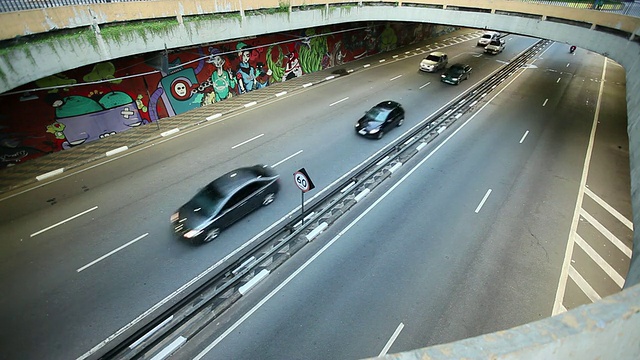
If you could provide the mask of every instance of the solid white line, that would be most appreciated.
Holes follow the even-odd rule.
[[[548,98],[546,99],[545,100],[542,106],[545,107],[549,99]]]
[[[603,89],[605,81],[601,81],[599,90],[598,99],[587,149],[578,193],[568,240],[556,294],[552,312],[552,316],[560,313],[564,297],[573,250],[575,241],[574,236],[577,232],[580,214],[580,210],[582,206],[585,188],[595,139],[595,135],[601,106]],[[604,80],[606,72],[606,57],[605,59],[601,79]]]
[[[527,136],[529,132],[527,129],[522,137],[519,143],[522,144]]]
[[[297,155],[303,152],[303,150],[299,150],[299,151],[293,154],[278,162],[270,166],[273,168],[281,164]]]
[[[601,297],[588,283],[571,265],[569,268],[568,274],[574,281],[586,296],[593,302],[601,299]]]
[[[342,236],[346,233],[374,208],[429,159],[453,137],[481,112],[494,99],[502,93],[511,83],[517,79],[517,77],[510,81],[508,85],[504,87],[488,102],[455,130],[413,168],[381,196],[354,220],[342,230],[322,248],[286,279],[277,287],[250,310],[194,358],[194,360],[200,360],[218,344],[268,301],[318,257]]]
[[[429,82],[425,84],[420,87],[419,89],[421,89],[429,85],[430,85],[431,82]]]
[[[342,99],[330,104],[329,106],[332,106],[344,101],[348,100],[349,98],[350,97],[346,97]]]
[[[117,248],[95,260],[84,266],[75,271],[80,272],[93,265],[112,255],[117,252],[134,243],[140,240],[148,235],[148,233],[146,233]]]
[[[53,228],[63,224],[74,219],[92,211],[98,208],[98,206],[94,206],[94,207],[84,211],[71,217],[61,221],[57,223],[46,228],[36,232],[30,235],[30,237],[33,237],[38,235]]]
[[[633,230],[633,223],[611,206],[602,199],[587,187],[584,189],[586,194],[599,204],[626,226],[631,230]]]
[[[246,144],[263,136],[264,136],[264,132],[263,134],[258,135],[245,141],[240,143],[233,146],[232,145],[232,149],[234,149],[238,147]]]
[[[590,246],[579,234],[575,234],[575,243],[579,246],[589,255],[591,259],[595,261],[606,274],[621,288],[624,286],[625,279],[604,259],[599,255],[597,251]]]
[[[488,190],[479,204],[475,210],[475,213],[479,213],[479,212],[488,198],[492,191],[492,189],[488,189]]]
[[[389,350],[390,348],[397,338],[402,330],[404,326],[405,325],[401,322],[396,329],[387,343],[378,356],[378,357],[385,356]]]
[[[392,81],[401,77],[403,76],[401,75],[397,75],[399,76],[396,76],[390,79],[390,81]]]
[[[584,217],[587,221],[601,233],[612,243],[626,255],[631,258],[632,254],[632,250],[610,231],[584,209],[580,209],[580,215]]]

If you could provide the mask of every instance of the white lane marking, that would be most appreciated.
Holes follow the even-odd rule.
[[[98,208],[98,206],[94,206],[94,207],[84,211],[80,213],[70,217],[55,224],[36,232],[30,235],[30,237],[33,237],[38,235],[53,228],[79,217],[92,211]]]
[[[163,137],[165,137],[179,132],[181,130],[178,128],[173,128],[173,129],[166,131],[162,132],[161,135]]]
[[[420,167],[472,120],[487,106],[498,96],[513,82],[520,76],[518,75],[497,93],[487,103],[456,129],[425,157],[397,182],[393,185],[372,204],[333,238],[315,254],[264,298],[217,338],[200,353],[193,360],[201,360],[203,357],[261,307],[270,299],[274,296],[335,242],[345,234],[363,218]],[[288,214],[294,213],[294,211],[298,211],[298,207]],[[330,189],[331,185],[324,189]],[[315,196],[320,196],[321,192]]]
[[[633,230],[633,223],[629,220],[623,215],[607,203],[587,187],[584,189],[585,193],[610,213],[631,230]]]
[[[479,212],[488,198],[492,191],[492,189],[488,189],[486,193],[481,201],[475,210],[475,213],[479,213]]]
[[[630,258],[632,254],[632,250],[610,231],[584,209],[580,209],[580,215],[582,216],[595,228],[603,235],[614,245],[621,251]]]
[[[303,150],[300,150],[295,153],[274,164],[270,166],[273,168],[274,168],[279,165],[292,158],[295,156],[296,156],[303,152]]]
[[[425,84],[420,87],[419,89],[421,89],[429,85],[430,85],[431,82],[429,82]]]
[[[155,334],[159,330],[174,319],[174,315],[171,315],[168,317],[159,324],[145,334],[129,346],[130,349],[134,349],[142,343],[151,336]]]
[[[124,151],[128,150],[130,148],[127,146],[122,146],[115,149],[110,150],[105,153],[105,156],[109,157]]]
[[[522,144],[526,138],[529,132],[530,131],[526,130],[519,143]]]
[[[363,67],[364,68],[370,67],[370,64],[364,64]]]
[[[274,95],[277,97],[279,97],[287,94],[287,91],[282,91],[276,94]]]
[[[556,82],[559,83],[561,79],[562,78],[558,78]]]
[[[399,55],[394,55],[391,57],[395,59],[396,57],[397,59]]]
[[[257,102],[256,101],[252,101],[252,102],[247,103],[244,105],[242,105],[246,108],[248,108],[252,106],[257,105]]]
[[[545,100],[542,106],[545,107],[549,99],[548,98],[546,99]]]
[[[64,169],[65,168],[58,168],[58,169],[36,176],[36,180],[39,181],[45,180],[46,179],[60,174],[63,173]]]
[[[566,67],[569,67],[570,65],[570,63],[567,63]]]
[[[582,248],[589,256],[593,260],[594,260],[601,269],[621,288],[624,286],[625,279],[603,258],[599,255],[597,251],[590,246],[579,234],[576,234],[575,239],[576,244]]]
[[[166,359],[178,349],[186,343],[187,339],[183,336],[179,336],[179,337],[173,340],[170,344],[165,347],[157,354],[152,357],[151,360],[164,360]]]
[[[401,75],[397,75],[399,76],[396,76],[390,79],[390,81],[394,81],[394,80],[399,78],[403,76]]]
[[[593,302],[601,299],[600,295],[596,292],[580,274],[570,265],[568,272],[569,277],[571,277],[578,286],[587,297]]]
[[[307,84],[303,84],[302,87],[305,88],[309,87],[313,85],[312,83],[305,83]]]
[[[385,62],[386,60],[385,59],[381,59],[380,61],[379,59],[379,63]]]
[[[325,77],[325,80],[331,80],[335,78],[335,75],[333,75]]]
[[[208,121],[210,121],[218,118],[222,116],[222,114],[221,113],[217,113],[215,114],[214,114],[205,118]]]
[[[350,97],[346,97],[342,99],[330,104],[329,106],[332,106],[344,101],[348,100],[349,98]]]
[[[117,248],[106,254],[97,259],[82,267],[75,271],[80,272],[99,262],[112,255],[119,251],[136,242],[142,239],[147,236],[150,233],[146,233],[142,235]]]
[[[552,312],[552,316],[560,313],[564,307],[562,305],[564,298],[568,276],[575,240],[574,238],[577,233],[577,230],[586,184],[595,138],[596,131],[602,99],[602,95],[605,81],[601,81],[599,90],[598,99],[593,120],[588,146],[586,151],[582,174],[571,226],[563,263],[561,271],[553,308]],[[605,79],[607,61],[605,57],[601,79]]]
[[[397,338],[402,330],[404,326],[405,325],[401,322],[396,329],[378,356],[378,357],[385,356],[389,350],[390,348]]]
[[[238,147],[246,144],[263,136],[264,136],[264,132],[263,134],[258,135],[245,141],[240,143],[233,146],[232,147],[231,149],[234,149]]]

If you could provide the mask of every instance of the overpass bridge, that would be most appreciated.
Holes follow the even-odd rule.
[[[418,22],[503,31],[569,43],[607,56],[623,66],[626,74],[628,126],[633,217],[634,226],[640,226],[640,25],[640,18],[614,13],[520,1],[494,0],[414,0],[407,2],[317,0],[281,2],[273,0],[225,1],[217,2],[156,0],[152,7],[146,2],[118,2],[48,8],[0,14],[0,38],[3,42],[0,61],[0,92],[5,92],[43,77],[81,66],[142,53],[238,38],[331,24],[359,21],[389,21]],[[558,316],[503,332],[391,356],[389,358],[448,358],[453,357],[484,358],[491,354],[503,358],[614,358],[638,355],[637,336],[640,324],[640,237],[636,232],[632,261],[623,292],[596,303],[573,310]],[[143,20],[154,20],[153,26],[138,26]]]

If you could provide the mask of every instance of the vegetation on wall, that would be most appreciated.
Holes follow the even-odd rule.
[[[142,38],[146,43],[150,35],[153,35],[161,37],[167,37],[171,36],[171,32],[180,26],[180,25],[175,17],[156,20],[144,20],[133,22],[128,22],[109,24],[102,27],[100,31],[102,38],[106,41],[114,41],[119,43],[125,40],[134,40],[136,36]]]

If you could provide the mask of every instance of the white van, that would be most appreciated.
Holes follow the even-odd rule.
[[[491,31],[486,31],[477,42],[477,46],[483,46],[483,47],[487,45],[493,40],[499,40],[500,34],[499,32]]]

